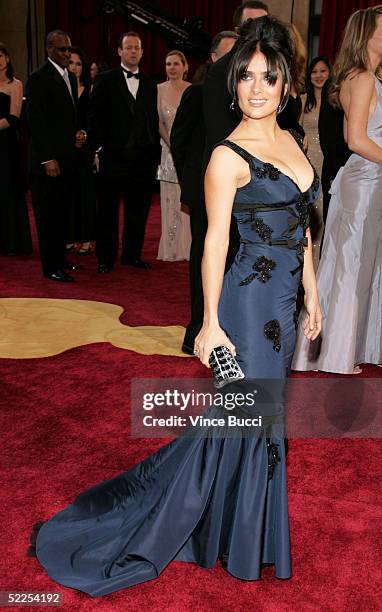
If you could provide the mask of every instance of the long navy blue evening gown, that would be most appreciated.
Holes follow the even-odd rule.
[[[212,568],[219,557],[225,556],[227,572],[246,581],[259,579],[262,564],[274,564],[277,578],[290,578],[291,569],[284,445],[282,438],[272,435],[267,444],[266,433],[257,437],[220,437],[204,433],[200,436],[180,436],[127,471],[80,494],[73,503],[42,525],[37,537],[36,553],[40,562],[55,581],[95,596],[107,594],[157,577],[172,560],[194,562],[205,568]],[[316,174],[311,186],[305,193],[287,176],[272,165],[257,159],[228,139],[222,143],[250,163],[251,181],[237,191],[233,208],[241,237],[240,249],[232,266],[225,276],[219,310],[219,321],[236,346],[238,360],[247,378],[283,379],[287,376],[294,350],[296,333],[296,295],[300,278],[309,208],[319,194],[319,181]],[[272,462],[268,451],[277,448],[277,459]]]

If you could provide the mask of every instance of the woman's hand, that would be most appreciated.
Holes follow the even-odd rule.
[[[210,368],[209,361],[209,357],[213,349],[218,346],[224,345],[231,351],[233,355],[236,355],[236,349],[225,333],[218,324],[211,325],[203,324],[202,328],[195,340],[194,350],[203,365]]]
[[[321,332],[322,322],[322,315],[319,302],[317,293],[315,292],[311,294],[305,294],[305,306],[307,313],[303,326],[304,335],[310,340],[315,340]]]

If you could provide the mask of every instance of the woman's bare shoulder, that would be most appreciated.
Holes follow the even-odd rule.
[[[243,165],[247,165],[241,157],[230,147],[224,144],[218,144],[214,149],[212,153],[209,165],[210,169],[224,176],[235,176],[243,171]]]
[[[369,87],[374,84],[375,79],[370,71],[362,71],[358,69],[353,69],[346,77],[343,82],[342,87],[352,89],[356,87],[367,86]]]

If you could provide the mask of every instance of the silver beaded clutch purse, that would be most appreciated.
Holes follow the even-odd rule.
[[[221,388],[228,384],[244,378],[244,374],[235,358],[227,347],[220,345],[222,346],[215,347],[211,353],[209,359],[209,363],[212,370],[214,379],[213,383],[216,388]]]

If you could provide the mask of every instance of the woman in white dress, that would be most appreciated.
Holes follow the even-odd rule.
[[[326,225],[322,254],[317,273],[317,286],[323,317],[321,341],[307,343],[300,325],[292,368],[296,370],[320,370],[333,373],[360,374],[359,364],[366,363],[380,365],[382,361],[382,82],[382,6],[360,10],[353,14],[347,24],[340,52],[335,65],[332,92],[333,101],[345,110],[344,135],[352,154],[337,174],[331,186],[331,200]]]
[[[158,85],[158,103],[159,127],[162,148],[161,163],[158,169],[158,178],[160,182],[161,222],[161,235],[157,259],[169,261],[189,260],[190,247],[191,243],[190,218],[180,201],[180,189],[170,149],[170,134],[175,115],[183,93],[191,84],[185,80],[188,69],[187,59],[181,51],[173,50],[166,55],[166,67],[167,81]]]
[[[321,95],[323,87],[330,76],[331,70],[331,66],[328,59],[323,56],[318,56],[311,61],[308,68],[306,79],[306,93],[303,97],[303,111],[300,120],[306,134],[308,145],[308,153],[310,160],[321,177],[321,173],[323,160],[323,154],[321,150],[319,138],[318,123],[321,104]],[[317,269],[320,255],[320,247],[324,224],[323,219],[323,197],[322,192],[313,207],[310,224],[313,247],[313,260],[315,269]]]

